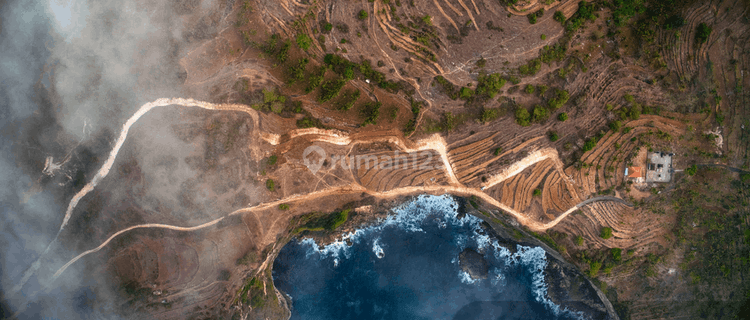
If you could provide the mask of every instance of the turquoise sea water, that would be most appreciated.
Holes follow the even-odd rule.
[[[375,225],[342,235],[338,240],[321,248],[311,239],[293,240],[282,249],[274,263],[273,274],[275,286],[292,298],[292,319],[576,319],[584,316],[560,308],[547,298],[547,287],[544,281],[543,270],[547,263],[545,250],[537,247],[518,246],[514,254],[483,232],[480,219],[469,215],[458,219],[458,203],[449,195],[439,196],[421,196],[394,209],[392,214]],[[490,265],[488,278],[475,280],[461,270],[458,261],[459,253],[468,247],[481,252]]]

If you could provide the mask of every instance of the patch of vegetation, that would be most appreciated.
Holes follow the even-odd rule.
[[[479,121],[485,124],[495,120],[500,116],[500,113],[498,108],[484,108],[480,116]]]
[[[520,125],[525,127],[530,125],[530,122],[531,116],[526,108],[520,107],[518,107],[515,112],[516,122]]]
[[[555,97],[548,102],[549,107],[553,110],[555,110],[559,108],[565,104],[569,99],[569,93],[565,90],[556,89],[555,92]]]
[[[371,124],[375,125],[379,116],[379,111],[382,104],[379,102],[371,102],[364,104],[360,112],[361,115],[364,119],[362,126],[367,126],[365,125]]]
[[[334,231],[348,220],[350,209],[346,209],[344,210],[335,212],[328,214],[323,214],[315,212],[301,216],[300,220],[303,224],[292,231],[293,234],[298,234],[302,232],[309,231],[315,232],[320,231]]]
[[[711,32],[712,32],[712,28],[708,26],[708,25],[704,23],[700,23],[697,28],[696,35],[696,41],[701,44],[707,42],[708,39]]]
[[[272,166],[276,164],[278,159],[279,158],[275,155],[271,155],[268,159],[267,164],[270,166]]]
[[[553,18],[554,20],[560,22],[558,23],[564,24],[566,20],[566,18],[562,11],[555,11]]]
[[[336,97],[347,82],[345,79],[338,78],[323,82],[321,86],[321,90],[319,99],[319,102],[326,102]]]
[[[529,61],[525,65],[521,65],[519,68],[519,73],[522,75],[530,76],[534,75],[540,71],[541,69],[541,60],[540,58],[536,58]]]
[[[527,17],[529,21],[530,24],[534,24],[536,23],[538,18],[542,17],[544,13],[544,9],[542,8],[535,12],[527,15]]]
[[[550,131],[548,134],[550,141],[554,142],[558,140],[559,140],[559,138],[558,133],[554,131]]]
[[[602,266],[602,263],[598,261],[591,261],[589,264],[589,268],[588,275],[592,278],[596,278],[598,275],[599,271]]]
[[[498,147],[494,149],[493,153],[495,156],[499,156],[502,152],[502,148],[500,147]]]
[[[357,16],[359,20],[364,20],[368,18],[368,12],[365,10],[360,10]]]
[[[545,121],[549,117],[549,113],[548,109],[540,105],[535,105],[532,112],[532,116],[531,121],[534,122],[539,123]]]
[[[360,90],[356,89],[352,90],[350,90],[345,93],[340,100],[337,106],[338,109],[342,111],[346,111],[351,109],[354,105],[357,100],[360,96]]]
[[[533,85],[529,84],[527,84],[524,89],[524,91],[528,94],[533,94],[535,90],[535,87]]]
[[[565,26],[566,30],[570,32],[574,32],[581,28],[586,20],[593,21],[597,18],[594,14],[595,9],[594,4],[584,1],[578,3],[578,8],[575,14],[568,19]]]
[[[306,58],[300,58],[297,63],[290,66],[288,71],[289,75],[289,80],[286,82],[291,85],[295,83],[295,82],[304,80],[305,75],[306,67],[310,60]]]
[[[324,78],[326,70],[327,70],[325,66],[321,66],[318,71],[313,74],[308,80],[308,84],[305,89],[305,93],[309,93],[316,89],[320,85]]]
[[[685,169],[686,174],[689,176],[694,176],[697,172],[697,166],[695,165],[693,165]]]
[[[255,277],[251,277],[245,284],[240,291],[238,296],[242,304],[249,305],[254,309],[259,309],[264,307],[265,302],[264,285],[263,281]]]
[[[485,95],[491,99],[494,98],[506,83],[506,79],[502,78],[500,74],[494,73],[492,74],[480,74],[478,78],[478,83],[476,91],[476,95]]]
[[[568,118],[568,117],[567,113],[563,112],[558,115],[558,120],[562,122],[566,121]]]
[[[542,193],[541,189],[537,188],[535,190],[534,188],[532,195],[535,196],[541,196],[542,194]]]
[[[414,132],[416,128],[416,120],[418,117],[421,110],[421,106],[422,102],[414,100],[411,100],[411,108],[413,116],[413,118],[409,119],[409,120],[405,126],[404,131],[405,136],[407,136]]]
[[[308,35],[304,33],[301,33],[297,35],[296,40],[297,46],[301,49],[307,51],[310,47],[312,44],[312,40]]]
[[[471,89],[466,87],[462,87],[459,92],[459,98],[463,100],[470,100],[474,95],[474,90]]]
[[[600,231],[600,237],[604,239],[608,239],[612,237],[613,236],[613,232],[612,228],[607,227],[603,227]]]
[[[271,179],[267,179],[265,185],[266,183],[266,188],[270,191],[275,191],[276,185],[275,187],[275,182]]]
[[[283,211],[290,209],[290,206],[291,205],[283,203],[285,204],[279,204],[278,208],[281,210],[285,210]]]

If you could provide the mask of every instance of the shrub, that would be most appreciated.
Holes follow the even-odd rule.
[[[564,14],[560,11],[556,11],[553,16],[553,18],[554,20],[560,22],[558,23],[564,24],[566,19]]]
[[[552,131],[548,134],[550,141],[554,142],[560,139],[557,132],[553,131]]]
[[[312,43],[312,39],[306,34],[302,33],[299,33],[296,38],[296,42],[299,48],[306,51],[308,50]]]
[[[497,108],[485,108],[483,110],[479,120],[483,123],[487,123],[493,121],[499,117],[499,112]]]
[[[541,34],[540,38],[542,39],[540,40],[546,40],[546,35],[545,34]]]
[[[537,188],[533,190],[533,196],[541,196],[542,194],[542,193],[541,189]]]
[[[266,179],[266,186],[269,191],[275,191],[275,183],[272,179],[268,179],[267,181]]]
[[[379,102],[370,102],[365,104],[360,112],[364,120],[362,126],[367,126],[365,125],[371,124],[375,125],[379,116],[379,110],[382,104]]]
[[[468,100],[472,98],[474,94],[474,90],[471,89],[466,87],[462,87],[459,92],[459,98],[463,100]]]
[[[267,160],[268,165],[272,165],[271,166],[276,164],[278,159],[276,155],[273,155],[269,157],[268,162]]]
[[[533,85],[529,84],[527,84],[524,90],[527,94],[533,94],[535,90],[535,87]]]
[[[582,236],[578,235],[575,240],[575,244],[578,246],[584,245],[583,244],[584,240]]]
[[[556,93],[554,98],[549,101],[548,103],[551,109],[555,110],[559,108],[565,104],[569,99],[569,93],[565,90],[556,89]]]
[[[620,248],[611,248],[611,252],[614,260],[617,262],[621,262],[622,260],[622,249]]]
[[[533,110],[532,119],[530,119],[534,122],[540,122],[544,121],[548,118],[549,114],[548,109],[540,105],[535,105]]]
[[[359,20],[364,20],[368,18],[368,12],[365,10],[360,10],[357,17],[358,17]]]
[[[568,117],[567,113],[563,112],[558,115],[558,120],[563,122],[567,120],[568,118]]]
[[[574,15],[569,19],[567,21],[566,26],[566,30],[570,32],[576,31],[583,25],[586,20],[595,20],[594,9],[594,5],[585,1],[581,1],[578,5],[579,5],[578,9]]]
[[[693,166],[688,167],[685,171],[687,175],[692,176],[696,174],[697,172],[697,166],[695,165],[691,165]]]
[[[531,116],[528,111],[524,108],[520,107],[516,109],[515,114],[516,120],[519,125],[524,126],[529,126],[530,124],[530,120]]]
[[[476,91],[476,95],[485,95],[490,98],[494,98],[501,88],[505,85],[506,81],[500,74],[494,73],[487,75],[481,74],[478,78],[478,83]]]
[[[330,32],[332,30],[333,26],[331,23],[327,22],[326,21],[323,25],[323,31],[328,32]]]
[[[337,96],[342,88],[346,84],[346,80],[338,78],[340,79],[335,79],[324,82],[321,86],[321,92],[319,100],[321,102],[325,102],[330,100]]]
[[[598,276],[598,273],[602,265],[602,263],[598,261],[591,261],[589,264],[589,276],[592,278],[594,278]]]
[[[593,149],[596,146],[597,140],[595,137],[592,137],[585,142],[583,147],[582,150],[584,153],[589,151]]]
[[[495,147],[493,154],[496,156],[500,155],[502,153],[502,149],[501,147],[497,147],[496,149]]]
[[[704,23],[700,23],[697,28],[696,35],[696,39],[700,44],[705,43],[708,39],[709,36],[713,29]]]
[[[281,210],[288,210],[290,208],[289,204],[285,204],[286,203],[282,204],[279,204],[278,208]]]
[[[616,120],[609,123],[609,125],[610,129],[614,132],[619,132],[622,126],[622,124],[620,121]]]
[[[425,15],[425,16],[421,18],[422,22],[426,24],[427,25],[431,26],[432,24],[432,17],[428,15]]]
[[[613,233],[612,234],[612,229],[608,227],[603,227],[600,232],[600,237],[604,239],[608,239],[612,237]]]
[[[540,96],[544,96],[548,88],[546,85],[538,85],[537,88],[537,90]]]
[[[306,67],[309,62],[308,58],[301,58],[298,63],[289,67],[289,74],[290,77],[287,83],[291,84],[304,79]]]

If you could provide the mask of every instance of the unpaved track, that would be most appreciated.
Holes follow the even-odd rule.
[[[594,201],[615,200],[610,197],[601,197],[584,201],[569,209],[554,220],[547,223],[540,223],[498,201],[477,188],[469,188],[460,184],[456,178],[447,156],[447,145],[440,135],[436,134],[426,139],[416,142],[416,146],[412,148],[406,146],[406,142],[397,137],[374,138],[369,140],[384,140],[394,143],[406,152],[412,152],[431,149],[439,153],[450,180],[450,186],[434,186],[404,187],[382,192],[371,191],[356,183],[341,187],[330,188],[305,194],[297,194],[278,200],[234,211],[223,217],[192,227],[184,227],[153,223],[131,226],[115,233],[97,247],[86,251],[73,258],[54,274],[53,281],[71,265],[86,255],[99,251],[116,237],[131,230],[147,228],[158,228],[189,232],[212,226],[229,216],[271,208],[283,203],[299,202],[324,196],[340,194],[366,193],[376,197],[387,198],[423,193],[441,194],[448,193],[467,196],[473,195],[513,216],[522,224],[535,231],[543,231],[553,227],[568,215],[582,206]],[[172,105],[179,105],[189,107],[197,107],[210,110],[228,110],[241,111],[250,114],[254,122],[253,133],[259,138],[263,138],[260,133],[258,115],[256,111],[243,105],[223,104],[216,104],[190,99],[175,98],[171,99],[164,98],[145,104],[126,122],[117,141],[107,160],[91,181],[72,198],[59,231],[64,229],[71,217],[73,210],[83,196],[89,193],[109,172],[121,147],[124,143],[130,128],[142,116],[153,108]],[[515,163],[499,174],[492,177],[485,186],[491,186],[517,174],[535,163],[551,158],[562,173],[562,165],[555,149],[545,148],[533,152],[523,159]],[[345,133],[338,131],[315,129],[294,130],[290,135],[294,138],[307,135],[315,135],[311,139],[339,145],[350,145],[366,142],[354,141]],[[44,252],[27,271],[21,282],[13,289],[17,292],[40,266],[40,260],[53,244],[51,243]],[[274,145],[278,144],[278,139],[267,139],[266,141]]]

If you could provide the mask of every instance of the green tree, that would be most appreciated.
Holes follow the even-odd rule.
[[[563,112],[558,115],[558,120],[563,122],[567,120],[568,118],[568,117],[567,113]]]
[[[272,179],[268,179],[267,181],[266,179],[266,186],[269,191],[275,191],[275,183]]]
[[[299,48],[306,51],[309,49],[312,43],[312,39],[306,34],[302,33],[299,33],[296,38],[296,42]]]
[[[617,262],[621,262],[622,260],[622,249],[620,248],[611,248],[611,252],[614,260]]]
[[[529,84],[527,84],[524,90],[527,94],[533,94],[535,90],[535,87],[533,85]]]
[[[358,19],[360,20],[364,20],[368,18],[368,12],[365,10],[360,10],[358,14]]]
[[[592,278],[594,278],[598,276],[598,273],[602,265],[602,263],[598,261],[591,261],[589,264],[589,276]]]
[[[554,142],[558,140],[559,140],[559,138],[558,133],[554,131],[550,131],[548,135],[550,140],[550,141]]]
[[[700,44],[704,43],[708,40],[709,36],[713,29],[704,23],[700,23],[697,28],[696,35],[696,39]]]
[[[697,166],[695,165],[693,165],[689,167],[684,171],[690,176],[692,176],[696,174],[697,172]]]
[[[609,125],[610,129],[614,132],[619,132],[622,126],[622,124],[620,121],[616,120],[609,123]]]
[[[542,193],[541,189],[537,188],[533,190],[533,196],[541,196],[542,194]]]
[[[553,16],[553,18],[554,20],[560,22],[558,23],[564,24],[566,19],[564,14],[560,11],[556,11]]]
[[[608,239],[612,237],[613,233],[612,229],[608,227],[603,227],[600,232],[600,237],[604,239]]]
[[[533,110],[532,121],[535,122],[541,122],[547,119],[549,115],[548,109],[540,105],[535,105]]]
[[[530,120],[531,116],[528,111],[524,108],[520,107],[516,109],[515,114],[516,120],[519,125],[524,126],[529,126],[530,124]]]
[[[499,112],[497,108],[484,108],[480,117],[480,122],[485,123],[491,122],[492,121],[498,118],[499,114]]]

